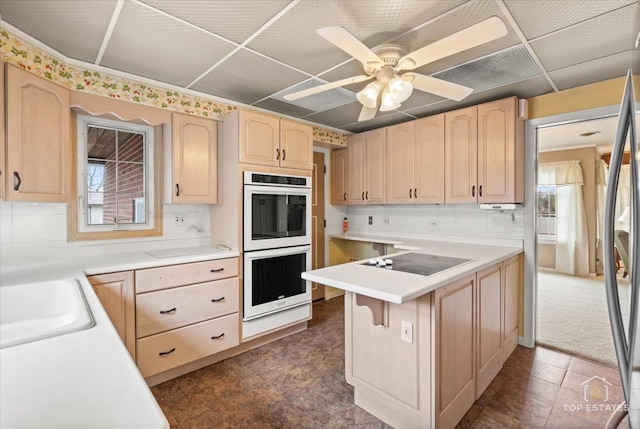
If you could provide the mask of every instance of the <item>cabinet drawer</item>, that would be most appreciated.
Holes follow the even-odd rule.
[[[239,288],[239,282],[238,277],[228,279],[140,294],[136,295],[136,328],[137,338],[140,338],[232,313],[238,312]]]
[[[216,260],[177,265],[140,270],[135,271],[136,293],[141,293],[170,288],[185,285],[211,281],[238,276],[238,258]]]
[[[229,315],[166,332],[137,340],[137,365],[142,375],[147,377],[239,345],[239,318],[238,313]]]

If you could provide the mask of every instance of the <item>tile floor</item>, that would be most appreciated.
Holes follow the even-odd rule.
[[[315,303],[313,309],[314,319],[310,321],[308,330],[153,387],[152,391],[174,429],[211,428],[390,428],[386,424],[353,404],[353,388],[344,381],[344,326],[343,299],[336,299]],[[518,347],[496,378],[459,424],[458,428],[603,428],[614,406],[623,399],[617,370],[540,347],[533,349]],[[621,427],[628,428],[624,421]]]

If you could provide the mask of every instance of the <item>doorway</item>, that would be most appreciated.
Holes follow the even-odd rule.
[[[325,153],[321,152],[313,152],[312,198],[312,269],[321,268],[325,266],[325,185],[325,176],[326,172],[325,161]],[[324,299],[324,285],[313,282],[312,285],[312,302],[320,299]]]

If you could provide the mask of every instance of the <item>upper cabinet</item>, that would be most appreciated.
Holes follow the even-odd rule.
[[[213,120],[176,113],[172,114],[172,153],[167,155],[172,158],[172,170],[166,177],[172,177],[170,195],[165,195],[165,203],[214,204],[218,202],[217,181],[217,123]]]
[[[5,177],[6,200],[44,202],[68,202],[70,193],[71,165],[70,111],[69,93],[67,89],[12,65],[8,65],[6,80],[7,113],[6,134],[6,169],[0,177]]]
[[[349,136],[348,145],[348,179],[347,200],[349,205],[362,205],[385,204],[386,200],[386,129],[384,128]]]
[[[347,205],[347,187],[348,157],[348,148],[343,148],[341,149],[336,149],[331,152],[331,205]]]
[[[517,97],[513,97],[483,104],[478,106],[478,203],[519,203],[524,201],[524,144],[523,121],[517,117]]]
[[[387,176],[388,182],[386,194],[386,204],[417,204],[444,203],[444,115],[442,114],[392,126],[387,128]]]
[[[312,170],[313,166],[313,132],[310,126],[256,112],[239,110],[238,113],[231,113],[239,115],[239,162],[267,166]]]
[[[517,97],[511,97],[451,112],[445,114],[446,132],[446,190],[445,203],[520,203],[524,201],[523,173],[524,157],[524,144],[523,121],[517,117]]]

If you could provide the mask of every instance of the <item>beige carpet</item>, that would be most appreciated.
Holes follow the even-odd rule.
[[[538,273],[538,320],[537,343],[572,354],[609,365],[617,366],[607,308],[603,276],[591,277],[581,277],[565,275],[541,268]],[[627,324],[629,314],[630,288],[628,279],[623,279],[619,274],[618,283],[623,319]]]

